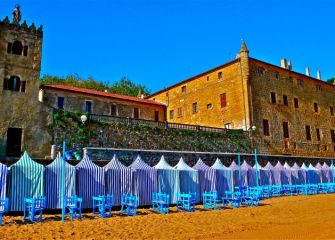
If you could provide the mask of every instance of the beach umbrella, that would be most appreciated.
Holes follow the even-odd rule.
[[[160,160],[154,167],[157,171],[158,181],[158,191],[164,193],[169,194],[171,203],[175,204],[177,201],[177,195],[180,191],[180,184],[179,171],[170,166],[166,161],[163,155]]]
[[[132,172],[132,187],[134,194],[138,197],[139,201],[139,205],[151,205],[152,203],[152,193],[157,192],[157,171],[156,169],[151,167],[142,160],[140,156],[137,156],[136,160],[129,166],[131,168]]]
[[[215,187],[216,181],[215,182],[216,177],[216,175],[215,177],[216,171],[212,168],[211,168],[207,165],[199,158],[197,162],[193,167],[193,169],[198,170],[199,174],[200,192],[199,196],[201,197],[203,192],[211,192],[215,191]]]
[[[131,180],[132,178],[131,169],[125,166],[120,162],[116,156],[115,154],[112,159],[108,164],[104,166],[106,180],[106,184],[107,194],[113,195],[114,199],[114,203],[117,207],[121,205],[121,197],[123,193],[127,194],[131,194]]]
[[[180,181],[180,189],[181,193],[194,193],[194,191],[197,195],[197,200],[199,200],[199,193],[200,189],[199,182],[199,172],[196,170],[187,165],[183,159],[184,158],[180,158],[179,162],[177,164],[174,168],[179,171]]]
[[[6,197],[6,192],[7,180],[7,176],[8,170],[6,165],[0,163],[0,199],[5,199]]]
[[[217,158],[213,165],[210,167],[213,168],[215,171],[215,178],[216,176],[215,182],[216,180],[215,187],[219,197],[224,197],[225,195],[225,191],[233,191],[234,186],[233,185],[233,171],[222,164],[222,162]]]
[[[47,208],[52,209],[60,209],[62,206],[62,194],[61,190],[62,168],[63,160],[59,155],[54,161],[45,167],[45,186],[46,204]],[[65,163],[65,170],[66,174],[65,185],[65,196],[72,196],[76,195],[76,171],[75,167],[66,162]]]
[[[83,199],[82,208],[92,208],[92,197],[106,194],[105,193],[105,170],[101,167],[100,167],[95,164],[89,159],[88,155],[85,155],[81,161],[76,165],[77,177],[77,195]]]
[[[10,211],[23,211],[24,207],[24,198],[36,198],[44,195],[44,166],[36,162],[31,159],[27,152],[24,152],[23,156],[21,157],[19,161],[14,164],[9,168],[10,174],[9,202],[9,207]]]

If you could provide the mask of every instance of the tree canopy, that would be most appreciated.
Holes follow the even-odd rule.
[[[335,78],[331,78],[327,80],[327,82],[333,84],[335,80]]]
[[[137,84],[132,81],[126,77],[123,77],[118,81],[112,83],[104,82],[100,82],[96,80],[92,77],[88,77],[87,79],[75,74],[74,74],[63,77],[49,75],[45,75],[40,79],[42,84],[62,84],[77,87],[92,89],[100,91],[104,91],[107,90],[108,92],[125,95],[138,97],[139,92],[145,96],[150,95],[151,91],[145,86],[141,84]]]

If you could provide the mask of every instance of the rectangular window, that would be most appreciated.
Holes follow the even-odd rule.
[[[210,103],[208,104],[207,105],[207,109],[212,109],[212,104]]]
[[[139,119],[139,114],[140,116],[139,110],[140,109],[135,107],[133,110],[133,118],[135,119]]]
[[[269,127],[269,121],[265,119],[263,119],[263,132],[265,136],[270,136]]]
[[[12,43],[10,42],[8,42],[7,47],[7,53],[11,53],[12,49]]]
[[[321,85],[316,85],[316,91],[319,92],[321,91]]]
[[[182,93],[186,93],[186,86],[182,86],[181,91],[182,89]]]
[[[159,120],[159,111],[155,111],[154,113],[154,115],[155,113],[154,118],[157,123]]]
[[[180,108],[182,107],[178,108],[178,118],[182,117],[182,108]]]
[[[27,56],[28,54],[28,46],[24,46],[23,51],[23,56]]]
[[[57,97],[57,105],[58,109],[64,109],[64,97]]]
[[[193,113],[194,114],[198,112],[198,107],[197,103],[193,103],[192,105]]]
[[[273,92],[271,92],[271,103],[275,104],[276,102],[276,94]]]
[[[210,77],[208,75],[206,79],[207,79],[208,82],[210,79]]]
[[[335,142],[335,131],[334,130],[330,130],[331,136],[331,140],[334,144]]]
[[[288,122],[283,121],[285,122],[282,123],[283,127],[283,137],[285,138],[289,138],[289,127]]]
[[[311,129],[309,125],[307,125],[305,126],[306,136],[306,140],[309,141],[311,140]]]
[[[92,101],[86,101],[85,106],[85,111],[89,113],[92,113]]]
[[[220,98],[221,108],[228,106],[227,105],[226,97],[226,93],[222,93],[221,95],[220,93]]]
[[[218,79],[221,80],[222,78],[222,72],[218,72]]]
[[[20,92],[25,92],[26,90],[26,81],[21,81],[20,88]]]
[[[174,110],[170,110],[170,119],[174,119]]]
[[[3,90],[8,90],[9,79],[5,78],[3,84]]]
[[[231,128],[231,123],[227,123],[224,125],[226,129],[231,129],[232,127]]]
[[[333,116],[334,116],[334,110],[332,106],[330,108],[330,115]]]
[[[117,116],[117,105],[115,104],[111,104],[111,116]]]
[[[316,103],[314,103],[314,112],[316,112],[317,114],[318,110],[318,104]]]
[[[297,79],[297,84],[299,87],[303,87],[304,85],[303,84],[303,80],[301,79]]]
[[[320,129],[318,128],[316,128],[316,131],[317,141],[321,141],[321,136]]]
[[[283,95],[283,104],[286,106],[288,106],[288,99],[287,95]]]
[[[258,67],[257,70],[258,74],[262,76],[265,74],[265,69],[262,67]]]
[[[295,108],[299,108],[299,103],[298,98],[294,98],[294,106]]]
[[[279,79],[279,72],[275,71],[274,74],[276,79]]]

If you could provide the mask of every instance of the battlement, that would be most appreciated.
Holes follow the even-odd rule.
[[[3,28],[10,30],[14,30],[15,31],[28,33],[33,34],[39,37],[43,37],[43,25],[40,25],[37,29],[34,23],[32,23],[29,27],[26,21],[25,19],[22,24],[18,23],[19,24],[13,23],[11,23],[8,16],[6,16],[4,20],[0,20],[0,27]]]

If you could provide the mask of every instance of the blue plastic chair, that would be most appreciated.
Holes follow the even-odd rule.
[[[163,193],[153,193],[152,196],[152,205],[153,211],[157,211],[161,213],[166,214],[169,212],[170,198],[171,197],[167,194]]]
[[[25,222],[28,218],[31,222],[42,221],[42,216],[44,208],[45,210],[46,204],[46,200],[45,196],[40,196],[42,197],[34,198],[24,198],[24,220]]]
[[[216,210],[221,208],[220,205],[223,202],[217,198],[217,192],[204,192],[202,195],[203,204],[203,208],[206,209],[214,209]]]
[[[112,208],[114,205],[114,199],[113,195],[108,195],[106,196],[95,196],[91,199],[93,199],[93,214],[96,214],[104,218],[107,217],[112,217]]]
[[[120,212],[128,214],[128,216],[135,216],[137,213],[138,201],[138,197],[134,195],[123,194],[121,197],[121,208]]]
[[[225,197],[222,198],[222,204],[223,206],[227,206],[229,205],[233,207],[239,208],[242,202],[241,193],[238,191],[225,191]]]
[[[81,219],[82,215],[82,198],[75,196],[66,196],[65,199],[65,208],[70,216],[71,220],[76,219]]]
[[[180,210],[178,209],[192,212],[190,211],[195,211],[196,199],[196,193],[181,193],[177,194],[177,206],[176,204],[177,210]]]
[[[7,198],[5,199],[0,199],[0,227],[2,224],[3,214],[7,212],[8,212],[8,200]]]

